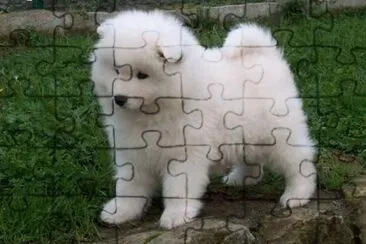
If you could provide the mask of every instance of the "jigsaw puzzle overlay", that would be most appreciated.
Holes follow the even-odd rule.
[[[232,171],[224,180],[225,184],[242,186],[259,182],[265,165],[286,178],[286,188],[280,200],[282,207],[298,207],[308,203],[315,190],[316,171],[313,163],[316,155],[315,144],[310,140],[301,101],[298,97],[291,72],[269,31],[253,24],[241,25],[230,31],[222,48],[203,48],[187,27],[171,16],[158,11],[149,12],[129,11],[118,15],[102,23],[97,30],[100,38],[91,57],[92,65],[91,77],[95,85],[95,92],[104,113],[103,120],[105,125],[113,129],[108,131],[109,142],[113,147],[117,169],[116,196],[105,205],[101,215],[102,221],[112,224],[120,224],[142,216],[160,178],[162,182],[162,193],[165,208],[160,220],[160,226],[170,229],[191,221],[200,211],[202,205],[201,200],[208,182],[210,167],[219,165],[233,167]],[[152,132],[158,133],[159,139],[151,145],[148,139]],[[133,21],[136,25],[131,27],[128,21]]]
[[[44,109],[52,110],[54,125],[46,134],[36,135],[24,128],[14,128],[1,141],[2,151],[17,147],[29,148],[44,155],[44,160],[57,169],[59,160],[76,148],[76,144],[90,139],[90,152],[80,152],[81,156],[89,155],[85,162],[95,162],[99,160],[98,151],[113,166],[114,182],[112,193],[107,196],[94,192],[66,192],[58,186],[57,181],[62,181],[62,175],[48,175],[33,162],[34,181],[39,182],[39,192],[31,193],[52,209],[59,197],[78,197],[89,194],[103,199],[98,220],[108,224],[120,224],[143,217],[149,212],[158,188],[163,187],[158,196],[164,206],[160,214],[159,226],[169,229],[180,226],[198,218],[202,219],[202,226],[186,232],[204,230],[206,217],[199,215],[205,208],[205,203],[215,198],[213,191],[206,192],[206,187],[210,188],[210,174],[216,167],[220,169],[219,185],[241,188],[245,202],[269,201],[274,207],[295,208],[320,199],[317,166],[321,149],[329,146],[322,135],[322,127],[338,128],[344,114],[329,105],[349,96],[364,100],[366,96],[363,83],[353,77],[347,77],[334,85],[333,93],[328,93],[315,68],[323,53],[331,51],[339,65],[357,66],[357,61],[365,47],[353,47],[346,51],[344,47],[326,44],[321,35],[331,31],[335,22],[328,10],[311,16],[319,21],[319,25],[311,27],[313,36],[299,46],[296,30],[276,28],[271,34],[276,38],[285,36],[281,43],[285,50],[291,48],[303,53],[304,58],[299,60],[283,59],[276,40],[270,38],[260,25],[242,25],[233,31],[231,22],[246,23],[245,10],[243,16],[227,15],[222,24],[226,30],[223,47],[214,48],[204,47],[192,33],[198,29],[202,16],[187,12],[183,1],[180,14],[187,23],[183,26],[167,17],[161,17],[159,13],[149,16],[135,13],[119,20],[110,19],[98,24],[97,34],[99,38],[91,52],[83,47],[58,43],[58,35],[55,30],[53,41],[44,47],[50,49],[51,56],[35,65],[35,72],[44,78],[44,87],[34,87],[31,77],[4,76],[7,91],[0,96],[4,101],[19,96],[19,89],[28,101],[40,99],[47,102]],[[275,197],[255,197],[247,192],[247,188],[258,184],[267,173],[267,169],[284,177],[286,183]],[[78,133],[82,123],[76,113],[78,103],[94,102],[84,96],[92,92],[99,105],[83,112],[83,118],[93,121],[106,135],[91,130],[89,136],[79,135],[79,142],[71,136]],[[76,63],[90,66],[90,81],[82,74],[71,90],[60,84],[66,81],[67,72],[78,72],[72,69]],[[20,213],[30,207],[29,198],[3,194],[10,199],[8,205],[12,210]],[[95,182],[91,177],[77,179],[77,188],[94,189]],[[25,30],[16,30],[10,38],[14,43],[23,35],[28,46],[34,45]],[[60,66],[57,62],[65,48],[74,50],[74,55]],[[321,119],[307,131],[309,122],[306,116],[310,110]],[[350,137],[365,140],[365,131],[362,127],[356,132],[348,127]],[[235,233],[233,224],[228,213],[226,222],[219,227]],[[298,90],[298,82],[311,82],[315,85],[308,91]],[[54,189],[41,189],[44,181],[54,182]],[[89,165],[86,170],[97,172],[102,164]],[[115,229],[116,242],[120,237],[119,227],[109,226]],[[107,185],[97,189],[106,192]],[[51,210],[53,216],[63,215]],[[245,214],[233,217],[245,219]],[[10,125],[18,121],[5,121]],[[105,173],[101,178],[112,176]],[[70,158],[69,168],[74,160]],[[52,226],[49,231],[52,237]]]

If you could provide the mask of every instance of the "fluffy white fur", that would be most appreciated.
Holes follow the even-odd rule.
[[[160,226],[170,229],[191,220],[198,214],[202,205],[200,200],[206,189],[210,167],[219,162],[222,166],[232,165],[232,172],[222,179],[229,185],[256,184],[261,178],[264,165],[284,175],[287,185],[280,201],[283,206],[296,207],[307,203],[315,190],[316,170],[313,164],[316,152],[310,139],[301,100],[295,98],[298,94],[288,65],[269,31],[253,24],[241,24],[229,33],[222,48],[204,50],[190,31],[175,17],[160,12],[126,11],[104,22],[97,30],[100,38],[91,57],[93,61],[91,78],[95,84],[95,91],[104,114],[104,123],[115,128],[108,131],[110,146],[117,148],[114,153],[117,172],[116,197],[105,205],[101,215],[103,221],[116,224],[140,217],[148,205],[158,183],[162,182],[165,209],[160,220]],[[224,143],[231,144],[221,148],[223,158],[214,162],[208,156],[209,146],[196,146],[202,144],[219,146]],[[154,145],[145,145],[143,132],[158,128],[162,137],[155,140]],[[185,128],[187,124],[194,123],[186,117],[195,113],[202,115],[202,128],[195,133],[193,128]],[[114,103],[115,96],[124,96],[128,99],[122,107]],[[191,147],[181,143],[183,128]],[[200,98],[208,101],[199,103],[199,110],[194,110]]]

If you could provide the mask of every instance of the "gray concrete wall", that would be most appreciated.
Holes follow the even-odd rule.
[[[72,27],[73,30],[87,30],[94,31],[97,26],[105,19],[115,14],[116,13],[102,12],[65,12],[59,11],[55,13],[48,10],[30,10],[25,13],[17,11],[8,13],[0,13],[0,36],[9,36],[10,32],[16,29],[23,29],[27,27],[30,27],[38,31],[47,32],[53,31],[57,26],[61,27],[59,29]],[[282,5],[274,2],[267,2],[263,3],[253,3],[241,5],[230,5],[214,7],[208,7],[185,9],[185,13],[197,13],[197,11],[204,12],[209,17],[216,18],[222,20],[224,16],[231,14],[242,17],[251,18],[269,16],[280,11]],[[320,1],[317,5],[323,8],[329,7],[330,8],[355,7],[366,6],[366,0],[333,0],[331,1]],[[182,16],[182,14],[179,9],[178,11],[170,11]],[[282,4],[286,2],[285,0],[281,0]]]

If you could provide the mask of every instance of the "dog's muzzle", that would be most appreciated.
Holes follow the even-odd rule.
[[[114,95],[114,100],[116,104],[120,106],[124,106],[128,99],[128,97],[126,96],[120,95],[116,95],[115,97]]]

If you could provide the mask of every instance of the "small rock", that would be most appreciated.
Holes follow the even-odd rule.
[[[118,242],[120,243],[137,243],[149,243],[149,242],[163,233],[162,231],[149,231],[145,232],[139,233],[132,235],[128,236],[124,238],[122,238],[124,239]]]
[[[254,235],[247,230],[249,229],[242,229],[226,236],[223,241],[222,243],[225,244],[247,244],[256,243],[256,239]]]
[[[355,188],[353,194],[354,197],[366,197],[366,176],[364,175],[360,175],[362,176],[356,178],[351,182],[355,184]]]
[[[296,209],[293,209],[291,215],[280,218],[276,216],[267,215],[262,221],[259,234],[263,236],[266,241],[270,243],[284,243],[288,244],[293,243],[320,243],[324,244],[329,243],[353,243],[353,232],[345,222],[342,215],[340,215],[327,211],[324,215],[315,209],[303,208]]]
[[[349,206],[350,216],[349,218],[353,225],[354,231],[357,239],[364,241],[366,240],[366,175],[363,174],[356,178],[352,181],[352,185],[346,185],[341,188],[343,192],[345,197],[345,199]]]
[[[119,243],[126,243],[143,244],[147,243],[152,244],[163,244],[180,243],[184,244],[225,243],[236,244],[249,243],[247,244],[255,243],[256,238],[249,230],[246,226],[237,224],[230,224],[223,220],[212,218],[206,218],[202,219],[199,219],[185,225],[172,230],[164,231],[148,231],[130,235],[123,238]]]

